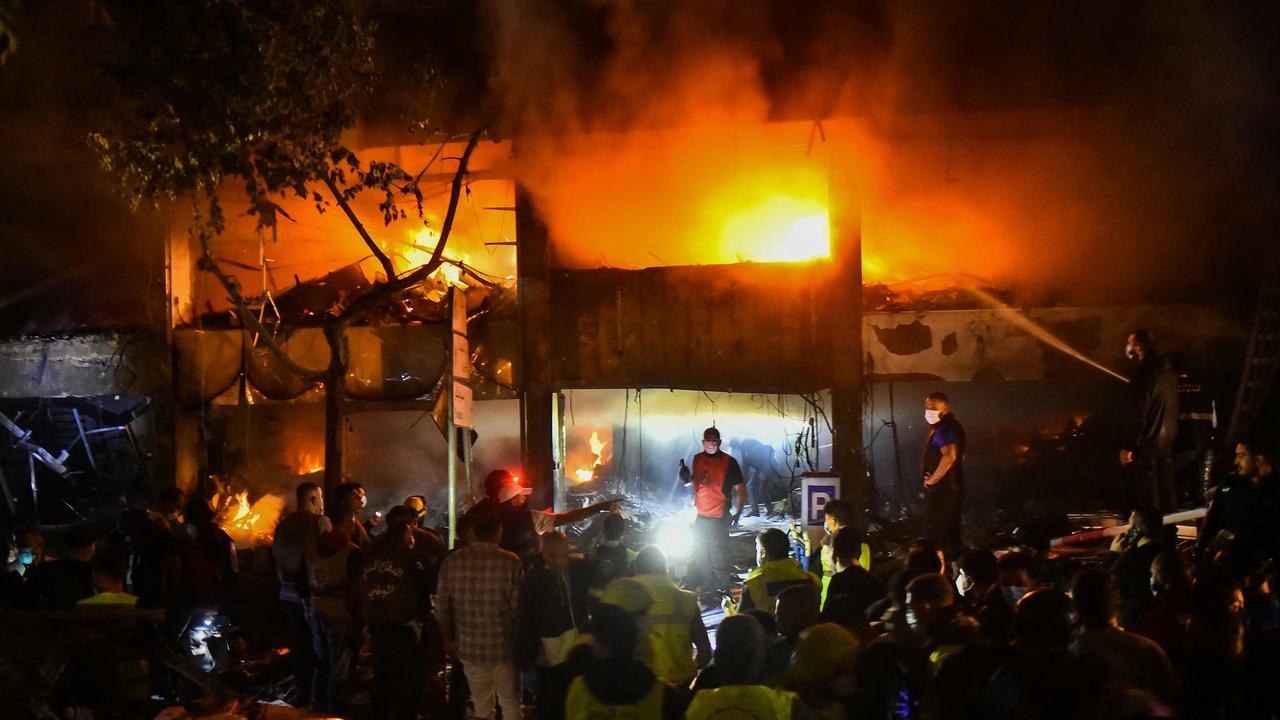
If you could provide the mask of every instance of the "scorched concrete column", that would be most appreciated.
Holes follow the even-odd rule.
[[[549,285],[549,242],[547,227],[538,216],[528,193],[523,187],[516,185],[516,208],[518,296],[520,310],[521,360],[519,375],[521,406],[521,444],[523,473],[534,492],[530,500],[536,507],[548,507],[553,504],[552,491],[554,487],[553,468],[553,380],[550,337],[551,317]]]
[[[833,423],[833,470],[841,476],[841,496],[852,502],[856,512],[861,512],[866,502],[868,489],[863,437],[863,411],[864,368],[861,330],[862,320],[861,210],[856,180],[848,169],[841,167],[838,160],[833,160],[829,175],[829,209],[832,273],[828,288],[826,314],[831,347]]]

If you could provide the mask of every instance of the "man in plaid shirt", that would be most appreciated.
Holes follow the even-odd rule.
[[[495,709],[494,699],[502,707],[504,717],[521,718],[521,683],[515,660],[516,631],[514,622],[524,565],[516,555],[500,548],[501,525],[497,515],[481,514],[475,518],[475,540],[447,556],[441,566],[437,591],[436,613],[440,626],[453,655],[462,661],[477,718],[493,718]]]

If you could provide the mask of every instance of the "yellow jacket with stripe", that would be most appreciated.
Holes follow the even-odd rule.
[[[755,608],[762,608],[772,614],[777,597],[787,588],[795,586],[810,586],[817,593],[821,593],[821,583],[818,577],[802,569],[794,559],[785,558],[765,562],[752,570],[745,580],[742,596],[736,609],[740,611]]]
[[[651,600],[640,623],[639,636],[642,640],[639,659],[645,661],[660,681],[667,683],[687,683],[696,671],[690,625],[700,614],[696,594],[679,589],[666,575],[639,575],[634,578],[643,585]]]

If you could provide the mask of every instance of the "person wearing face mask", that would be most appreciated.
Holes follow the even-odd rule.
[[[1129,407],[1123,426],[1119,461],[1129,474],[1133,499],[1132,505],[1135,509],[1168,513],[1174,510],[1177,503],[1173,452],[1178,429],[1179,411],[1178,379],[1165,357],[1158,354],[1150,334],[1143,328],[1128,334],[1125,354],[1136,366],[1136,371],[1129,384]]]
[[[923,488],[925,495],[926,524],[928,535],[941,542],[947,557],[955,557],[963,551],[962,526],[962,511],[964,488],[963,464],[966,443],[964,430],[951,411],[948,398],[944,393],[935,391],[926,396],[924,413],[929,429],[923,455]]]
[[[922,650],[931,672],[936,673],[947,658],[958,653],[966,647],[981,643],[983,638],[979,624],[956,603],[955,594],[951,584],[943,575],[929,573],[915,578],[907,586],[905,609],[906,622],[910,632],[908,644]]]
[[[1002,597],[1010,607],[1016,607],[1021,598],[1038,588],[1040,584],[1035,576],[1035,561],[1027,552],[1019,550],[1006,553],[997,560],[997,570]]]
[[[368,523],[362,522],[359,516],[367,503],[366,491],[360,483],[343,483],[334,489],[330,498],[325,501],[325,511],[331,521],[333,530],[347,534],[358,547],[367,548],[370,542],[369,528],[377,525],[381,520],[379,515],[375,515]]]
[[[692,458],[690,480],[694,493],[694,502],[697,515],[694,526],[697,545],[694,550],[694,560],[690,565],[690,572],[701,579],[704,586],[719,588],[726,584],[725,563],[725,547],[727,543],[729,526],[740,518],[747,499],[743,473],[736,459],[721,450],[721,436],[718,428],[710,427],[704,431],[702,440],[703,450]],[[731,504],[730,495],[737,501]]]

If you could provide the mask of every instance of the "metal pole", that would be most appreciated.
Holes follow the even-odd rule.
[[[446,436],[447,453],[448,499],[448,546],[451,550],[456,543],[457,513],[457,454],[456,449],[457,435],[454,420],[454,388],[455,384],[454,351],[455,335],[452,324],[453,305],[456,301],[456,292],[451,287],[448,294],[449,304],[450,329],[448,333],[447,353],[448,361],[446,372],[447,382],[442,390],[448,393]]]
[[[448,459],[447,463],[448,483],[448,521],[449,525],[448,536],[448,544],[451,549],[454,545],[456,540],[457,512],[457,499],[456,484],[457,466],[456,443],[456,430],[452,416],[452,400],[450,400],[450,415],[446,430]],[[449,389],[452,398],[452,382]]]
[[[29,476],[29,480],[32,496],[33,510],[33,514],[36,524],[39,525],[38,488],[35,467],[35,456],[32,452],[28,454]]]
[[[471,428],[465,428],[463,432],[454,433],[457,435],[457,442],[461,443],[463,466],[463,477],[464,485],[467,490],[468,499],[473,498],[478,495],[474,486],[473,459],[473,450]]]
[[[87,458],[92,468],[96,471],[97,469],[96,460],[90,446],[89,441],[82,422],[81,416],[77,408],[73,407],[72,413],[79,435],[81,442],[83,443]]]
[[[566,490],[564,481],[566,470],[564,466],[564,445],[563,398],[559,392],[552,394],[553,424],[552,440],[553,444],[553,502],[552,507],[555,512],[562,512],[564,508],[565,494]]]
[[[0,491],[3,491],[5,501],[7,505],[11,517],[16,518],[17,512],[14,497],[11,491],[2,467],[0,467]]]

